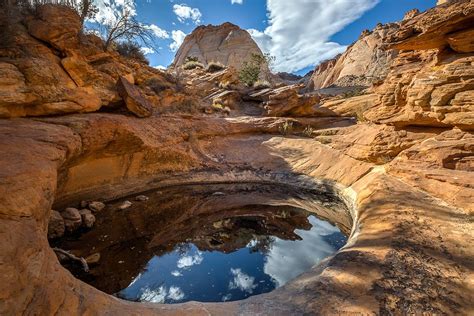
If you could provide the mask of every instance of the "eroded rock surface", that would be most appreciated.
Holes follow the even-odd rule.
[[[463,37],[472,30],[473,1],[457,1],[411,16],[403,22],[389,44],[405,46],[395,59],[385,81],[366,91],[364,95],[320,99],[320,110],[303,117],[264,117],[260,114],[244,115],[245,100],[228,98],[235,108],[229,117],[193,112],[194,106],[183,102],[191,99],[202,105],[212,104],[214,96],[238,95],[250,98],[254,107],[263,110],[263,104],[275,90],[244,92],[235,80],[235,71],[227,69],[217,73],[191,72],[172,76],[97,50],[92,37],[88,39],[79,53],[71,54],[76,44],[67,34],[45,31],[41,36],[60,51],[59,57],[47,46],[33,38],[22,24],[14,24],[18,55],[4,54],[0,63],[0,112],[3,117],[38,116],[85,112],[88,106],[124,107],[115,85],[120,76],[133,75],[134,85],[153,107],[153,115],[141,119],[125,113],[87,113],[49,117],[0,119],[0,235],[5,242],[1,244],[0,314],[138,314],[142,315],[165,314],[297,314],[440,314],[469,315],[474,312],[474,230],[472,217],[474,201],[473,167],[474,147],[472,115],[472,52]],[[178,305],[161,305],[126,302],[105,294],[76,279],[62,267],[48,243],[48,222],[57,215],[52,209],[61,210],[84,201],[105,201],[165,186],[200,182],[225,182],[284,183],[293,187],[329,190],[347,202],[351,213],[343,221],[353,224],[348,244],[331,258],[273,292],[241,301],[222,304],[192,302]],[[295,101],[292,88],[285,87],[287,95],[272,106],[284,115],[296,116],[300,111],[288,112],[283,100]],[[289,121],[294,128],[292,133],[281,135],[281,126]],[[86,220],[80,215],[68,216],[73,226]],[[301,134],[305,127],[311,127],[314,138]],[[100,255],[94,254],[88,261],[100,264]],[[80,106],[80,100],[98,100]]]

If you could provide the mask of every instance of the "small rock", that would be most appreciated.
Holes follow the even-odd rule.
[[[81,215],[82,221],[82,225],[88,228],[92,228],[96,220],[95,216],[93,215],[89,209],[83,209],[79,211]]]
[[[211,195],[216,196],[221,196],[225,195],[225,193],[221,192],[216,192]]]
[[[65,227],[67,232],[73,232],[81,226],[82,222],[81,214],[78,212],[80,211],[75,208],[66,208],[61,214],[61,215],[64,220]]]
[[[59,212],[52,210],[51,213],[48,225],[48,237],[49,239],[58,238],[63,236],[65,232],[65,225],[64,220]]]
[[[95,264],[99,262],[101,257],[100,254],[101,253],[95,253],[85,258],[86,262],[89,264]]]
[[[94,212],[98,212],[102,211],[105,207],[105,204],[101,202],[97,201],[93,201],[88,204],[89,209],[93,211]]]
[[[128,201],[124,201],[119,207],[119,209],[123,210],[128,208],[133,205],[132,204],[131,202],[127,200]]]
[[[150,199],[146,196],[144,195],[140,195],[134,198],[136,199],[134,200],[139,201],[147,201]]]

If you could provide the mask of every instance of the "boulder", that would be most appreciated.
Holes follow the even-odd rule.
[[[265,108],[267,111],[267,115],[272,116],[294,116],[298,117],[319,115],[320,116],[330,116],[331,113],[326,109],[318,107],[320,99],[319,95],[309,94],[298,94],[301,87],[297,85],[287,86],[270,91],[268,97],[268,101],[264,103]]]
[[[106,205],[102,202],[97,201],[93,201],[88,203],[88,208],[94,212],[98,212],[102,211],[105,207]],[[81,205],[82,207],[82,204]]]
[[[48,239],[52,239],[61,237],[64,235],[65,231],[65,223],[63,218],[60,213],[52,209],[48,224]]]
[[[241,68],[244,62],[250,60],[252,54],[263,56],[263,53],[247,31],[229,22],[217,26],[211,25],[197,27],[191,34],[187,36],[177,52],[173,64],[174,66],[178,67],[183,65],[188,57],[192,57],[196,58],[205,65],[212,61],[221,63],[226,66],[231,66],[237,69]],[[270,73],[266,65],[263,70],[264,73]]]
[[[78,35],[82,28],[79,16],[75,10],[66,6],[60,6],[49,4],[45,4],[43,5],[38,5],[36,9],[36,13],[34,18],[30,19],[27,23],[29,33],[34,37],[51,45],[55,48],[63,52],[69,49],[77,48],[79,43],[78,39]]]
[[[82,222],[82,218],[80,213],[78,209],[74,208],[66,208],[62,213],[61,211],[61,215],[64,220],[65,227],[67,232],[71,233],[75,231],[81,226]]]
[[[117,89],[119,94],[123,99],[129,111],[137,116],[142,118],[151,116],[153,111],[152,105],[144,96],[138,87],[133,85],[124,77],[120,77],[120,78],[117,84]]]
[[[81,209],[79,212],[81,216],[82,221],[82,225],[87,228],[92,228],[96,220],[95,216],[92,213],[89,209]]]

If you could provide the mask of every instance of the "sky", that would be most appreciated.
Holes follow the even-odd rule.
[[[145,24],[154,32],[156,45],[154,49],[143,47],[151,66],[159,68],[169,66],[172,62],[175,54],[185,36],[193,31],[197,26],[211,24],[217,25],[226,22],[234,23],[249,32],[262,50],[275,56],[276,60],[273,66],[273,70],[300,74],[304,74],[323,61],[345,51],[348,45],[357,40],[362,31],[366,29],[373,29],[378,22],[387,23],[401,20],[406,12],[414,8],[424,11],[434,6],[437,0],[94,0],[100,11],[94,21],[89,21],[88,25],[112,23],[119,12],[125,8],[134,14],[136,19]]]

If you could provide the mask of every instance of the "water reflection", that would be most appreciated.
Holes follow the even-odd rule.
[[[71,271],[79,278],[104,291],[129,300],[162,303],[176,303],[190,301],[213,302],[239,300],[254,295],[271,291],[306,271],[344,245],[346,238],[337,227],[322,219],[310,214],[308,210],[339,220],[345,211],[344,205],[330,193],[304,192],[286,187],[270,185],[194,186],[172,188],[149,194],[149,202],[136,202],[130,209],[119,211],[113,204],[100,216],[96,227],[79,238],[69,238],[58,242],[58,246],[84,257],[93,253],[100,253],[100,260],[87,275],[71,266]]]
[[[226,253],[218,251],[201,251],[192,243],[185,245],[186,251],[177,249],[163,256],[156,256],[149,261],[143,272],[137,276],[127,288],[119,292],[119,296],[126,299],[159,303],[177,303],[191,300],[205,302],[240,300],[255,294],[266,293],[294,278],[336,251],[344,242],[345,238],[336,227],[311,215],[308,219],[312,226],[310,230],[296,230],[295,234],[299,236],[302,240],[285,240],[277,237],[263,236],[253,239],[244,247],[231,253]]]

